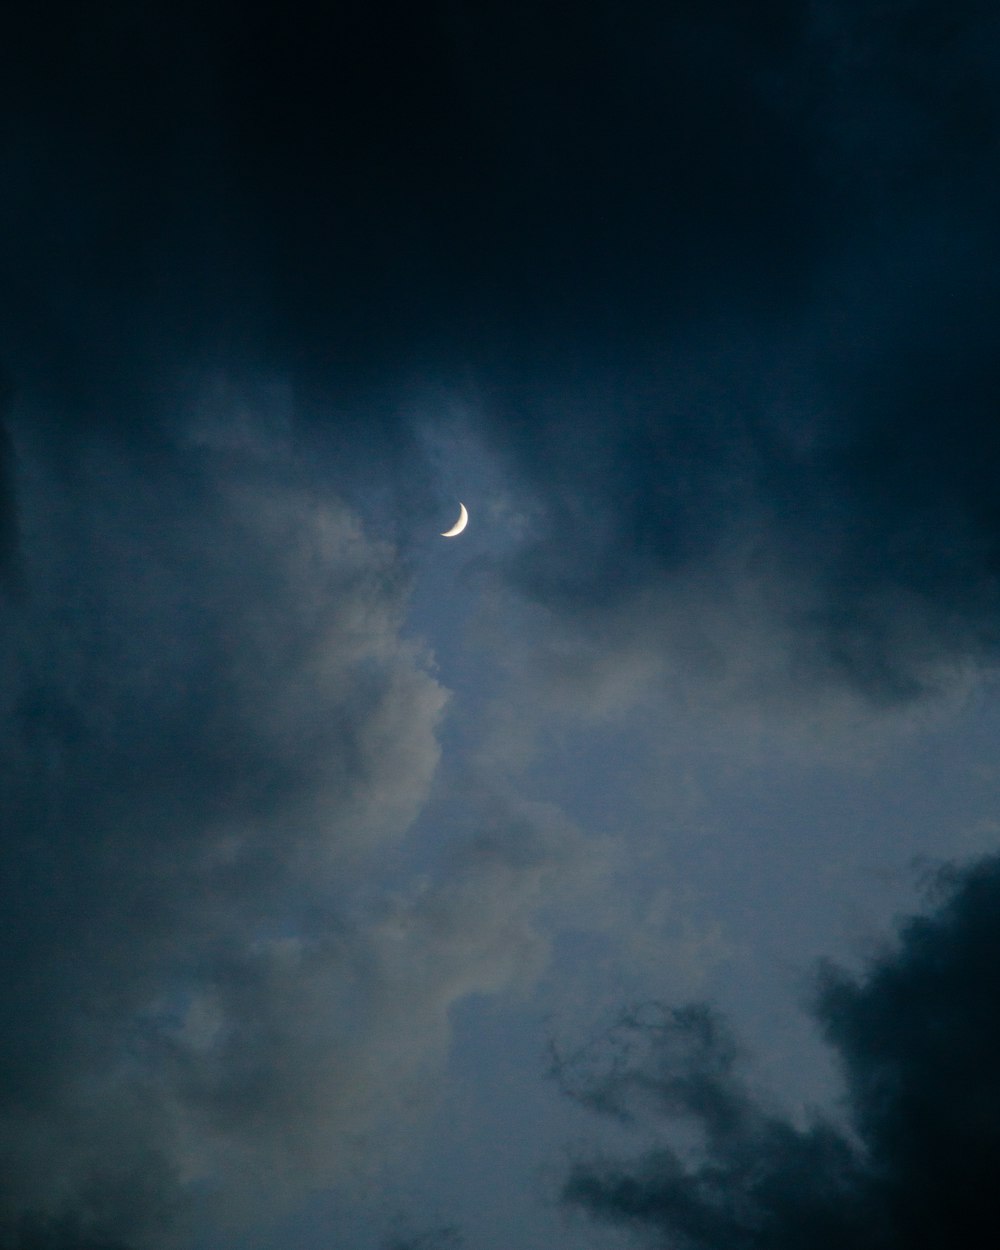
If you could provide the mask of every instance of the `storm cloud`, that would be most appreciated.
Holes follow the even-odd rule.
[[[597,1112],[645,1127],[684,1123],[689,1134],[681,1148],[663,1134],[662,1145],[629,1162],[579,1161],[566,1185],[563,1198],[601,1220],[630,1227],[655,1245],[705,1250],[734,1246],[775,1250],[807,1244],[822,1247],[853,1245],[881,1250],[936,1245],[949,1236],[974,1243],[989,1224],[993,1202],[989,1181],[1000,1157],[996,1051],[1000,1006],[992,970],[999,944],[1000,861],[994,857],[938,875],[935,910],[902,923],[896,944],[856,978],[828,964],[822,973],[815,1014],[827,1041],[837,1050],[846,1086],[844,1123],[813,1115],[805,1126],[786,1119],[742,1076],[740,1048],[723,1020],[705,1005],[673,1009],[652,1005],[629,1012],[600,1042],[573,1056],[556,1058],[555,1071],[567,1092]]]

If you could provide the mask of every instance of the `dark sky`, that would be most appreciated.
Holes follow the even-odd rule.
[[[1000,15],[977,0],[642,3],[117,3],[6,5],[0,24],[0,808],[5,909],[0,1056],[0,1249],[195,1250],[208,1246],[547,1250],[619,1245],[626,1228],[667,1247],[924,1246],[996,1167],[994,932],[1000,583],[1000,248]],[[545,1075],[547,1038],[605,1037],[643,1063],[561,1082]],[[951,894],[921,903],[913,863],[954,863]],[[700,1161],[681,1149],[691,1116],[703,1126]],[[897,911],[925,911],[887,948]],[[441,542],[463,500],[469,531]],[[815,962],[826,954],[851,971],[819,978]],[[647,1109],[607,1118],[626,1094]]]

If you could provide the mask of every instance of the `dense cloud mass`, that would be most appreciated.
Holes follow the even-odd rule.
[[[904,923],[897,948],[876,960],[859,981],[830,966],[824,969],[816,1016],[840,1057],[846,1082],[851,1135],[824,1119],[800,1128],[766,1106],[739,1074],[739,1050],[724,1023],[706,1007],[642,1009],[628,1014],[596,1048],[557,1063],[556,1070],[568,1091],[593,1109],[629,1121],[683,1121],[696,1128],[697,1144],[685,1152],[666,1146],[630,1163],[579,1162],[563,1196],[599,1218],[641,1231],[652,1244],[684,1250],[784,1250],[802,1246],[911,1250],[955,1240],[976,1245],[993,1217],[992,1181],[1000,1161],[1000,1086],[996,1058],[1000,1003],[993,971],[1000,940],[1000,861],[994,857],[941,875],[937,910]]]

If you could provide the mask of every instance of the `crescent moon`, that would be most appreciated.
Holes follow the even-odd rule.
[[[460,503],[460,514],[458,519],[451,529],[442,533],[442,537],[450,538],[458,535],[463,532],[468,522],[468,513],[464,504]]]

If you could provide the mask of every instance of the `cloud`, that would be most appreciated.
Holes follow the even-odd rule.
[[[98,434],[77,440],[72,465],[53,453],[22,410],[14,421],[24,590],[3,621],[0,726],[3,736],[4,876],[9,888],[2,956],[5,1025],[0,1034],[0,1231],[25,1245],[171,1245],[192,1218],[244,1220],[314,1186],[377,1167],[429,1101],[448,1052],[450,1006],[463,996],[529,983],[547,960],[548,940],[539,917],[585,856],[579,836],[553,809],[483,797],[441,859],[416,875],[406,868],[401,843],[426,803],[439,763],[438,729],[447,699],[425,646],[402,636],[409,581],[396,548],[372,536],[327,486],[322,472],[258,413],[255,437],[221,440],[204,429],[151,450]]]
[[[660,348],[660,360],[641,359],[572,390],[550,387],[527,404],[526,428],[546,435],[521,434],[503,396],[498,396],[496,447],[516,457],[514,472],[544,516],[534,538],[507,561],[509,583],[557,616],[547,646],[554,684],[573,684],[562,653],[576,660],[580,683],[601,692],[629,678],[688,672],[748,700],[768,692],[809,698],[846,689],[876,707],[901,706],[947,688],[968,667],[995,667],[998,529],[989,470],[997,451],[993,418],[1000,382],[983,327],[996,323],[1000,283],[976,271],[976,257],[944,240],[932,260],[914,258],[923,242],[915,231],[888,261],[881,290],[867,273],[851,291],[853,258],[846,256],[800,311],[802,328],[695,323],[686,341]],[[831,323],[842,320],[861,327],[849,343],[838,342]],[[904,269],[920,291],[904,293],[899,286]]]
[[[6,427],[6,414],[9,398],[4,392],[4,381],[0,377],[0,586],[9,593],[10,589],[18,584],[19,552],[19,533],[15,484],[14,449]]]
[[[999,525],[993,499],[997,380],[993,347],[1000,283],[991,247],[1000,194],[993,157],[998,121],[989,48],[996,15],[975,0],[941,14],[924,0],[877,12],[850,2],[758,5],[753,22],[730,0],[674,5],[668,14],[601,3],[578,6],[569,25],[558,6],[434,5],[416,16],[405,4],[353,17],[312,5],[292,19],[250,20],[230,0],[139,15],[107,10],[96,28],[75,15],[55,30],[24,15],[11,26],[2,56],[15,125],[6,153],[4,366],[15,392],[58,397],[80,423],[144,437],[165,423],[179,378],[220,364],[231,376],[278,376],[294,395],[297,423],[334,447],[348,491],[363,495],[372,456],[412,495],[414,434],[399,397],[469,388],[480,396],[490,449],[510,467],[514,493],[540,521],[507,564],[508,582],[559,616],[559,633],[576,636],[582,684],[600,701],[630,699],[651,673],[700,667],[724,688],[816,696],[849,690],[876,707],[902,706],[949,687],[970,667],[995,664]]]
[[[442,1227],[410,1234],[404,1233],[393,1237],[384,1243],[383,1250],[460,1250],[464,1243],[460,1230],[456,1226],[447,1225]]]
[[[0,364],[6,384],[0,452],[0,578],[7,578],[0,655],[5,810],[19,834],[2,854],[13,885],[4,971],[9,990],[0,1126],[9,1222],[36,1210],[33,1236],[161,1242],[179,1204],[209,1189],[244,1211],[261,1176],[278,1191],[351,1166],[445,1052],[450,1003],[535,976],[549,955],[545,908],[579,890],[598,853],[554,812],[500,792],[477,798],[452,856],[401,883],[404,839],[434,786],[446,692],[404,625],[413,541],[400,535],[437,489],[415,414],[475,395],[477,444],[451,462],[503,487],[502,506],[481,508],[496,564],[476,567],[492,629],[480,633],[504,706],[481,717],[479,765],[513,789],[554,718],[622,723],[638,704],[666,705],[674,736],[695,737],[678,707],[802,705],[824,725],[840,704],[895,711],[966,683],[996,663],[1000,518],[995,503],[997,126],[992,8],[969,0],[948,10],[917,0],[893,6],[705,3],[651,6],[535,4],[300,6],[289,17],[211,0],[198,5],[81,7],[54,25],[23,9],[7,23],[0,59],[9,122],[0,153]]]
[[[989,240],[1000,194],[991,156],[998,123],[990,62],[979,52],[996,19],[979,4],[963,5],[945,22],[925,3],[909,3],[880,14],[844,3],[811,7],[774,5],[755,37],[727,5],[714,6],[728,37],[711,39],[695,14],[673,14],[647,42],[651,57],[683,46],[714,91],[724,70],[754,122],[745,168],[735,150],[745,137],[709,124],[700,92],[681,78],[679,87],[707,144],[697,174],[675,197],[717,247],[682,296],[662,251],[646,256],[667,310],[655,317],[639,299],[614,308],[615,328],[581,328],[572,367],[556,360],[486,373],[481,392],[487,430],[536,520],[534,535],[506,563],[508,582],[556,617],[535,666],[563,693],[578,687],[578,703],[615,701],[650,680],[661,693],[674,677],[746,702],[776,696],[786,705],[852,697],[870,709],[899,709],[946,691],[996,662],[999,528],[993,498],[998,377],[992,342],[1000,305],[1000,273],[990,258]],[[662,153],[678,142],[663,93],[643,138],[662,127]],[[707,183],[726,188],[724,212],[705,214]],[[751,166],[747,199],[728,184]],[[675,250],[690,255],[691,232],[671,235]],[[755,165],[756,144],[783,155]],[[800,218],[789,232],[784,213]]]
[[[9,1237],[3,1242],[5,1250],[129,1250],[120,1242],[92,1238],[81,1232],[78,1224],[71,1220],[40,1220],[36,1218],[29,1218],[21,1222],[11,1241]]]
[[[816,1115],[802,1127],[777,1113],[740,1073],[741,1051],[723,1021],[705,1005],[674,1009],[653,1005],[626,1013],[601,1041],[572,1056],[556,1056],[554,1071],[568,1094],[598,1112],[654,1133],[660,1141],[641,1157],[628,1162],[579,1160],[565,1185],[563,1199],[598,1219],[633,1229],[651,1244],[700,1250],[737,1246],[765,1250],[852,1245],[880,1250],[978,1238],[990,1215],[990,1180],[1000,1159],[999,1096],[995,1047],[1000,1011],[992,970],[1000,943],[1000,859],[994,856],[938,875],[935,911],[903,923],[896,948],[876,959],[858,980],[829,965],[822,972],[816,1014],[827,1040],[837,1049],[845,1077],[847,1128]],[[669,1145],[662,1126],[681,1123],[688,1131],[682,1146],[673,1131]]]
[[[80,1220],[83,1233],[156,1243],[184,1184],[213,1175],[237,1137],[281,1154],[279,1119],[297,1107],[303,1114],[286,1154],[308,1156],[322,1130],[316,1098],[334,1120],[344,1095],[335,1060],[335,995],[349,993],[361,940],[338,915],[357,864],[400,839],[424,800],[438,761],[436,727],[445,699],[419,647],[398,638],[407,587],[391,548],[368,539],[347,509],[273,467],[265,484],[253,462],[223,464],[208,451],[181,450],[159,464],[95,438],[64,477],[22,423],[19,445],[24,593],[3,624],[3,687],[5,875],[12,888],[4,945],[6,999],[0,1140],[8,1217],[32,1210]],[[327,1084],[306,1099],[306,1085],[318,1079],[321,1055]]]

